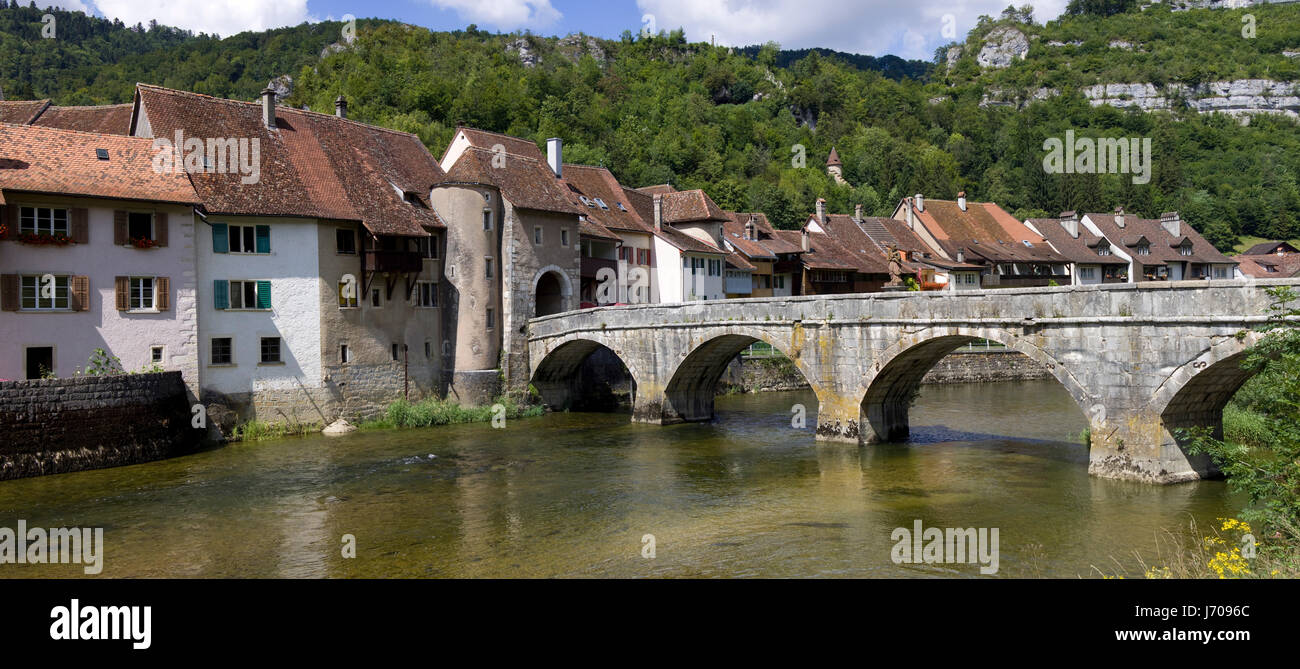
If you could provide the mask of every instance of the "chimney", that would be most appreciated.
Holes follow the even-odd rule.
[[[549,138],[547,141],[547,161],[555,176],[558,178],[562,177],[562,166],[563,162],[562,155],[562,140],[559,138]]]
[[[802,229],[801,240],[801,244],[803,252],[808,252],[811,250],[810,243],[810,234],[806,225]]]
[[[1060,225],[1076,240],[1079,236],[1079,220],[1075,211],[1067,211],[1060,214]]]
[[[958,197],[957,201],[960,211],[967,211],[966,193],[963,191],[958,193]]]
[[[264,124],[268,129],[276,129],[276,118],[275,114],[276,94],[274,90],[268,87],[261,92],[263,119]]]
[[[861,223],[863,219],[863,208],[861,204],[856,204],[855,207],[854,221],[857,223]]]
[[[826,221],[825,207],[826,203],[825,198],[818,198],[816,202],[816,217],[819,223],[824,225]]]
[[[662,194],[655,193],[653,197],[653,224],[656,231],[662,231]]]
[[[344,96],[340,95],[335,99],[336,116],[340,118],[347,119],[347,114],[348,104]]]
[[[916,210],[920,212],[924,212],[924,202],[922,194],[919,193],[915,195]]]
[[[915,230],[915,217],[911,199],[905,200],[906,220],[909,229]]]
[[[964,250],[958,249],[956,253],[956,261],[959,263],[964,263],[965,261]]]
[[[756,240],[756,233],[755,216],[751,214],[745,226],[744,233],[744,238],[748,240]]]
[[[1181,223],[1179,213],[1175,212],[1166,212],[1161,214],[1160,222],[1162,227],[1166,229],[1173,237],[1181,237]]]
[[[1125,218],[1124,209],[1121,205],[1121,207],[1116,207],[1115,211],[1114,220],[1116,226],[1122,229],[1125,227]]]

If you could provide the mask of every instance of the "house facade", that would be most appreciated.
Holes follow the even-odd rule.
[[[1129,265],[1132,258],[1126,250],[1113,244],[1108,238],[1081,222],[1075,211],[1061,212],[1060,218],[1035,218],[1026,220],[1025,224],[1046,239],[1053,249],[1070,261],[1070,285],[1086,285],[1129,282]]]
[[[149,140],[28,126],[0,124],[0,307],[0,378],[12,380],[87,373],[97,348],[127,371],[154,369],[181,371],[190,393],[197,399],[200,389],[195,263],[195,193],[184,174],[163,174],[152,170]]]
[[[1215,279],[1222,280],[1237,278],[1237,263],[1218,251],[1175,212],[1163,213],[1159,219],[1145,219],[1125,212],[1118,207],[1113,214],[1087,213],[1080,218],[1081,223],[1089,232],[1106,238],[1112,253],[1126,261],[1128,266],[1127,275],[1129,282]]]

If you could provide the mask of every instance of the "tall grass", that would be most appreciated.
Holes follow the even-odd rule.
[[[320,432],[323,427],[320,423],[270,423],[263,421],[254,420],[241,424],[235,428],[229,440],[233,442],[248,441],[257,441],[294,436],[300,436]]]
[[[407,428],[492,421],[497,414],[493,407],[499,405],[505,409],[504,416],[508,419],[539,416],[546,412],[543,406],[524,404],[513,398],[498,398],[493,406],[475,407],[465,407],[453,401],[430,398],[414,403],[403,400],[397,400],[388,406],[383,417],[363,423],[360,427],[364,429]]]

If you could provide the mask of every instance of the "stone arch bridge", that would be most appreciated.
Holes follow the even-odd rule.
[[[1187,455],[1174,437],[1176,428],[1206,425],[1222,431],[1222,408],[1250,375],[1239,366],[1245,350],[1262,336],[1254,329],[1267,321],[1268,286],[1300,284],[1300,280],[1200,281],[942,292],[902,292],[710,301],[597,308],[536,318],[529,323],[529,361],[532,383],[549,406],[564,409],[580,395],[577,371],[585,359],[602,346],[623,361],[634,381],[633,421],[661,424],[712,419],[716,384],[730,361],[753,342],[764,341],[791,358],[818,398],[818,440],[858,442],[899,441],[908,437],[908,409],[925,373],[952,350],[976,338],[1000,342],[1045,366],[1074,398],[1091,427],[1090,474],[1162,484],[1192,480],[1215,473],[1207,459]]]

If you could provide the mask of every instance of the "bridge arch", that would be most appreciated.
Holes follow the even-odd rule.
[[[1190,361],[1174,369],[1153,394],[1150,406],[1152,412],[1159,415],[1172,436],[1178,428],[1211,427],[1216,437],[1222,438],[1222,412],[1227,404],[1246,381],[1255,375],[1254,371],[1241,368],[1249,350],[1263,338],[1264,334],[1256,331],[1245,331],[1239,336],[1225,336],[1219,338]]]
[[[596,337],[575,335],[566,338],[554,345],[534,366],[530,381],[546,405],[556,410],[583,409],[610,409],[601,393],[592,391],[597,386],[607,384],[607,380],[584,378],[583,365],[591,356],[603,351],[621,364],[631,380],[633,395],[639,380],[645,378],[637,369],[607,343]]]
[[[663,422],[706,421],[712,418],[717,387],[723,373],[737,355],[754,343],[761,342],[768,344],[792,361],[820,399],[821,395],[819,378],[804,362],[793,347],[780,344],[776,338],[758,329],[738,326],[718,329],[672,364],[664,390]]]
[[[1028,357],[1046,368],[1067,390],[1085,416],[1094,417],[1099,413],[1104,416],[1105,410],[1067,367],[1041,347],[1023,336],[998,328],[976,328],[946,326],[929,328],[905,335],[883,350],[872,367],[873,372],[859,389],[862,440],[869,442],[896,442],[906,440],[910,434],[909,409],[920,388],[923,377],[942,359],[964,344],[981,339],[997,342]]]

